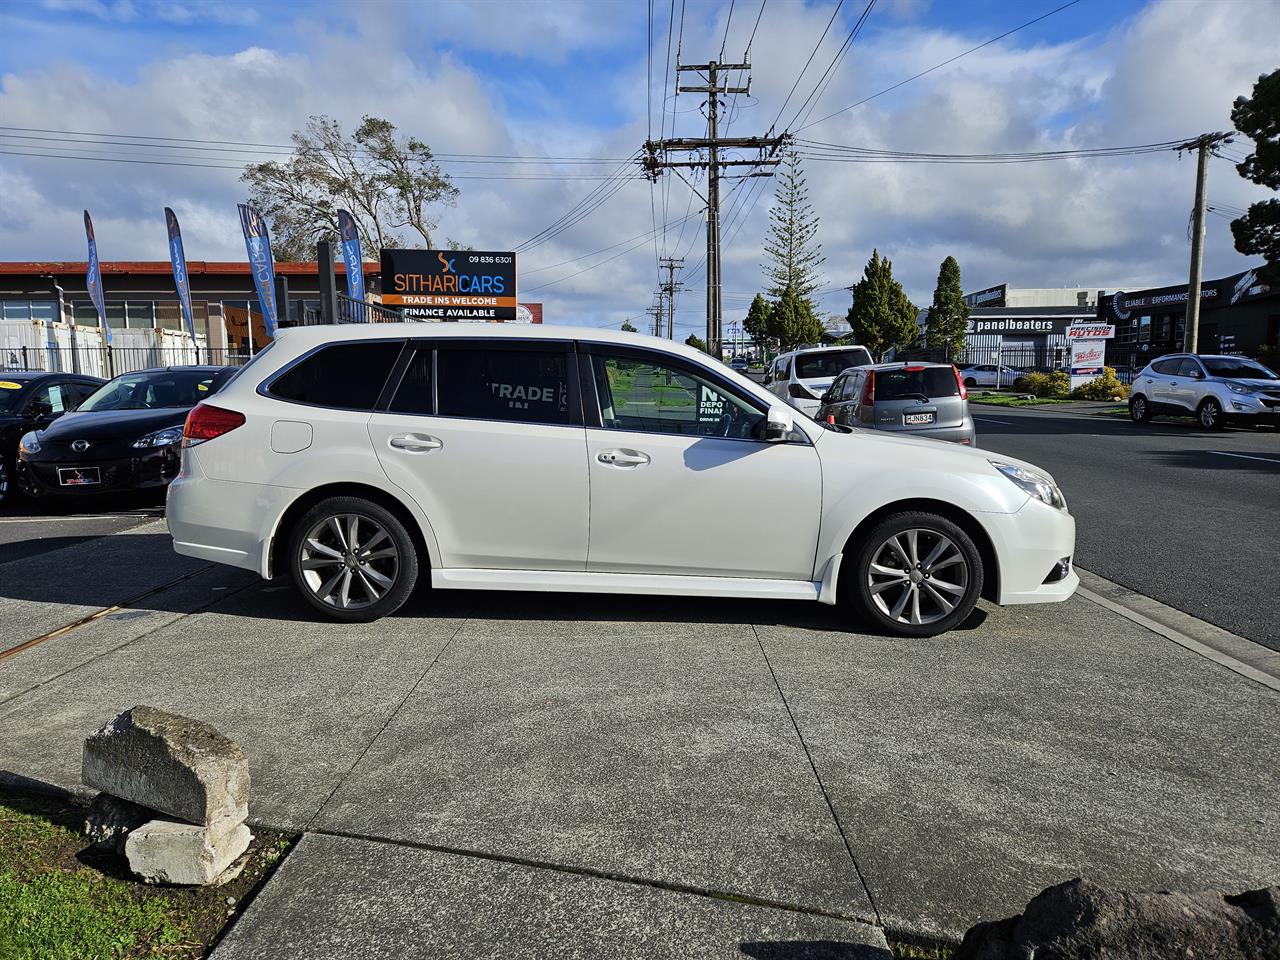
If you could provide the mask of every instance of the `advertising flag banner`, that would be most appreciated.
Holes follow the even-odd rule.
[[[267,225],[259,213],[250,204],[237,204],[248,256],[267,335],[274,339],[277,329],[274,265]]]
[[[198,348],[196,337],[189,280],[178,220],[171,208],[166,207],[164,211],[167,225],[170,256],[173,274],[179,297],[183,319],[193,343]]]
[[[338,209],[338,219],[341,248],[346,270],[347,295],[354,300],[363,301],[365,294],[362,255],[358,230],[354,218],[346,209]]]
[[[406,320],[437,320],[471,322],[517,322],[517,278],[515,253],[453,250],[384,249],[381,256],[382,302],[388,306],[399,307]]]
[[[106,316],[100,268],[93,226],[89,212],[84,210],[84,219],[88,248],[88,259],[86,277],[87,291],[96,310],[105,343],[110,346],[112,339],[112,333]]]

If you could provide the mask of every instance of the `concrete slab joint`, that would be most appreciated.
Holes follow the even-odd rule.
[[[213,883],[245,852],[252,837],[245,823],[250,781],[246,759],[239,745],[206,723],[142,705],[121,714],[85,740],[82,761],[82,781],[103,791],[95,800],[86,823],[86,836],[127,855],[132,871],[148,882],[203,885]]]

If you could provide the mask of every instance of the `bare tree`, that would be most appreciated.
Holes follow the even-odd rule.
[[[459,191],[434,160],[427,144],[413,137],[398,136],[395,126],[388,121],[367,116],[348,138],[337,121],[325,116],[311,117],[305,129],[291,135],[296,149],[288,161],[248,164],[241,179],[250,185],[250,198],[271,224],[274,253],[279,260],[311,260],[317,240],[338,238],[337,211],[342,208],[349,210],[357,224],[365,251],[398,246],[432,247],[439,208],[454,205]]]

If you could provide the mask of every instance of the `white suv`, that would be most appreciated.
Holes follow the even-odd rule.
[[[873,364],[873,358],[865,346],[831,346],[799,349],[779,355],[765,371],[764,384],[769,391],[812,418],[821,405],[821,398],[830,388],[835,378],[847,368]]]
[[[881,631],[917,636],[939,634],[966,619],[980,595],[1003,604],[1064,601],[1079,583],[1073,569],[1074,523],[1052,478],[1028,464],[937,443],[827,428],[800,417],[760,387],[698,351],[655,338],[579,328],[382,324],[288,329],[186,421],[180,474],[168,490],[168,521],[177,552],[255,571],[264,577],[287,572],[310,605],[338,620],[372,620],[397,610],[421,578],[437,589],[495,589],[784,598],[844,604]]]

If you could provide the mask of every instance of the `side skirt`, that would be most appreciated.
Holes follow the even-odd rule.
[[[431,584],[436,589],[508,590],[546,592],[566,592],[775,599],[819,601],[823,583],[810,581],[591,572],[579,571],[544,571],[453,568],[431,570]]]

